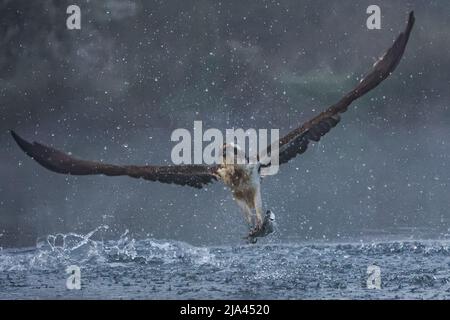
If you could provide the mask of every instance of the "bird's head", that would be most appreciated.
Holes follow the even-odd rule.
[[[233,143],[224,143],[221,149],[222,161],[223,164],[248,164],[248,159],[246,156],[244,151],[237,145]]]

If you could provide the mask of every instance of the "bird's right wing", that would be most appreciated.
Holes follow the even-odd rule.
[[[108,176],[127,176],[165,183],[182,185],[186,185],[197,188],[201,188],[205,185],[218,179],[216,172],[219,166],[195,165],[154,166],[150,165],[143,166],[106,164],[101,162],[89,161],[78,159],[51,147],[35,142],[31,143],[18,136],[14,131],[10,131],[13,137],[19,146],[25,153],[47,169],[59,173],[73,175],[95,175],[100,174]]]
[[[351,103],[377,86],[393,72],[399,63],[405,50],[412,29],[415,21],[414,13],[410,12],[408,22],[405,31],[400,34],[392,45],[379,60],[375,63],[373,67],[361,81],[348,93],[336,103],[312,119],[290,132],[279,140],[279,164],[286,163],[298,155],[305,152],[310,141],[319,141],[323,135],[327,133],[340,122],[340,114],[345,112]],[[270,154],[270,148],[268,148],[267,154]],[[267,166],[271,163],[262,165]]]

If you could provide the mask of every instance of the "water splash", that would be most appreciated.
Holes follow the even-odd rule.
[[[44,268],[48,267],[72,264],[85,264],[92,260],[96,260],[96,262],[102,262],[102,258],[101,253],[103,249],[103,243],[91,239],[97,232],[110,229],[108,225],[102,225],[84,235],[83,234],[71,233],[64,234],[60,233],[53,235],[48,235],[44,241],[38,241],[36,245],[36,252],[31,258],[29,268]]]
[[[129,230],[125,230],[118,240],[102,241],[94,240],[93,236],[101,231],[106,231],[110,227],[106,225],[101,225],[87,234],[69,233],[60,233],[48,235],[43,239],[37,241],[36,248],[18,249],[9,249],[0,251],[0,271],[5,271],[60,268],[67,265],[74,264],[82,266],[101,264],[120,263],[161,264],[165,264],[181,262],[201,265],[213,262],[214,256],[208,248],[198,248],[182,242],[147,239],[137,241],[129,235]]]
[[[64,284],[66,276],[65,267],[71,263],[81,267],[84,286],[81,297],[72,292],[70,297],[95,298],[101,297],[154,298],[184,298],[188,299],[205,298],[245,299],[314,298],[450,298],[450,241],[410,241],[322,244],[282,243],[212,247],[197,247],[181,242],[150,239],[135,240],[127,229],[118,240],[97,241],[99,231],[108,227],[102,226],[85,235],[71,233],[50,235],[38,243],[36,248],[20,249],[5,249],[0,252],[0,271],[0,298],[9,296],[32,297],[62,297],[68,294]],[[383,290],[373,291],[366,288],[368,266],[374,264],[381,268]]]

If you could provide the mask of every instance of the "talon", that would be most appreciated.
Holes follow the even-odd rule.
[[[248,241],[248,243],[255,244],[257,241],[257,237],[254,237],[251,233],[249,234],[245,237],[243,239]]]
[[[259,224],[257,225],[250,231],[249,236],[249,237],[253,237],[259,233],[262,229],[262,225]]]
[[[251,238],[247,240],[252,244],[255,244],[257,242],[257,238]]]

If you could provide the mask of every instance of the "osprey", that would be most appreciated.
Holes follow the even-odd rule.
[[[270,165],[261,161],[250,163],[244,153],[238,146],[226,143],[223,147],[223,157],[221,163],[214,165],[184,165],[164,166],[148,165],[144,166],[126,165],[115,165],[78,159],[53,148],[36,142],[30,143],[11,131],[13,137],[19,146],[25,153],[47,169],[59,173],[73,175],[93,175],[100,174],[108,176],[127,176],[165,183],[169,183],[200,188],[218,179],[230,188],[234,198],[244,214],[250,228],[248,238],[251,242],[255,242],[257,237],[265,236],[273,231],[273,224],[274,216],[269,210],[264,214],[260,189],[261,175],[261,167]],[[298,155],[305,152],[310,142],[317,142],[327,133],[340,122],[340,114],[345,112],[351,103],[377,86],[393,72],[403,56],[415,19],[411,11],[405,31],[400,34],[392,45],[386,52],[373,66],[369,73],[348,93],[336,103],[312,119],[290,132],[279,140],[279,164],[286,163]],[[227,153],[245,160],[242,162],[227,162]],[[270,154],[270,146],[266,153]]]

